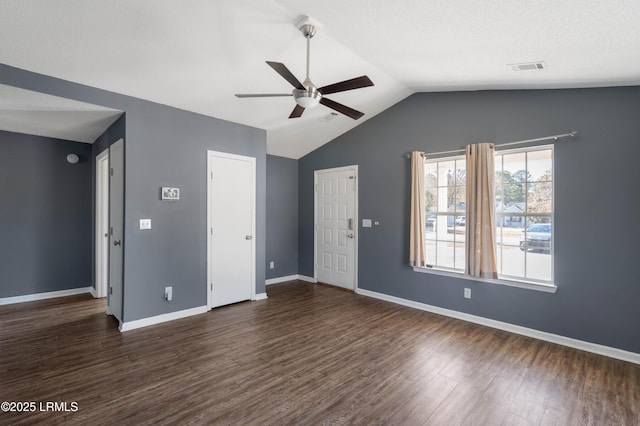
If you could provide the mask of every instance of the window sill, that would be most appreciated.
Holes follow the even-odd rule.
[[[507,286],[551,293],[555,293],[557,290],[557,286],[553,284],[548,284],[526,281],[519,281],[504,279],[494,279],[473,277],[461,273],[426,267],[419,267],[413,266],[412,269],[416,272],[432,274],[445,276],[462,279]]]

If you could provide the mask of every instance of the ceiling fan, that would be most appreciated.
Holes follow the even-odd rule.
[[[239,98],[293,96],[296,103],[295,107],[288,118],[297,118],[301,116],[306,108],[310,108],[315,107],[319,103],[328,107],[351,118],[357,120],[365,114],[363,113],[325,97],[326,95],[375,85],[366,75],[339,82],[318,88],[312,83],[309,77],[310,51],[310,40],[316,33],[316,26],[312,24],[306,16],[302,16],[298,27],[307,41],[306,74],[306,78],[302,84],[283,63],[268,61],[265,62],[271,67],[294,87],[292,93],[282,94],[236,94],[235,96]]]

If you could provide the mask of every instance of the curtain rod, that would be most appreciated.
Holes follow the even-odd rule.
[[[557,141],[558,139],[567,137],[574,138],[579,132],[574,130],[569,133],[555,135],[539,138],[518,141],[506,143],[498,144],[495,145],[496,148],[507,146],[522,144],[551,140]],[[424,155],[431,156],[435,156],[447,154],[463,153],[467,149],[463,148],[461,149],[428,153]],[[411,154],[407,154],[407,158],[411,158]]]

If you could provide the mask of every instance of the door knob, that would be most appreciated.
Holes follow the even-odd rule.
[[[113,242],[114,247],[115,246],[119,246],[121,245],[121,241],[119,240],[117,240]]]
[[[353,239],[354,238],[354,234],[347,234],[347,238]]]
[[[252,238],[252,236],[250,235],[246,235],[245,238],[247,240],[251,240]]]

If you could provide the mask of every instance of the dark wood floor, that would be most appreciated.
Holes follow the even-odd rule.
[[[0,401],[78,402],[77,412],[0,413],[0,424],[243,424],[279,424],[510,425],[638,425],[640,417],[640,366],[424,312],[318,285],[294,282],[268,286],[269,299],[221,308],[202,315],[123,333],[118,332],[115,321],[104,314],[104,301],[79,296],[0,307]]]

